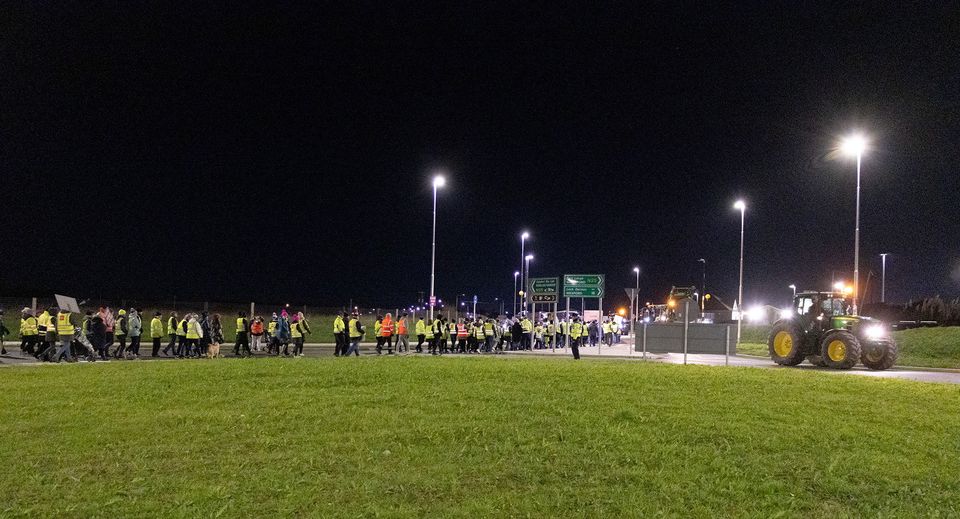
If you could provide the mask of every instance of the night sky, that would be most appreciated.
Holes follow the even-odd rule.
[[[406,305],[429,289],[431,174],[445,170],[448,182],[439,199],[437,294],[451,301],[456,293],[509,299],[520,260],[519,232],[531,231],[532,274],[607,273],[609,292],[625,303],[622,287],[634,286],[633,265],[642,266],[641,300],[663,301],[671,285],[700,284],[700,257],[707,259],[707,288],[732,303],[737,287],[739,212],[731,207],[738,196],[746,199],[746,301],[785,304],[791,282],[803,288],[826,288],[832,277],[852,278],[856,162],[833,152],[840,137],[859,129],[872,145],[863,160],[861,280],[880,271],[879,253],[887,252],[887,300],[960,295],[960,30],[960,10],[931,3],[887,9],[804,2],[746,2],[743,8],[712,8],[702,2],[620,3],[566,8],[480,2],[390,7],[388,2],[305,3],[303,8],[235,2],[204,6],[181,2],[164,5],[24,2],[1,13],[0,146],[6,224],[0,290],[7,295],[66,293],[76,295],[310,302],[316,304]],[[865,297],[879,297],[876,276]]]

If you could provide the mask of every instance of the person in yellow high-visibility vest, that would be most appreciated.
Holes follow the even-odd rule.
[[[570,344],[574,359],[580,360],[579,347],[581,343],[581,339],[584,335],[584,327],[580,320],[579,316],[575,316],[570,326]]]
[[[335,341],[335,356],[339,356],[346,353],[347,348],[345,335],[346,325],[345,319],[347,316],[346,312],[336,314],[333,325],[333,330]]]
[[[246,312],[241,311],[237,313],[236,326],[236,337],[234,349],[234,355],[239,357],[241,356],[248,357],[252,355],[249,345],[248,335],[249,329],[249,324],[246,318]]]
[[[35,357],[39,352],[38,348],[40,343],[37,319],[30,308],[26,307],[22,311],[20,329],[21,345],[20,350]]]
[[[52,359],[53,362],[60,362],[61,356],[69,362],[75,362],[71,354],[71,347],[77,326],[76,319],[72,317],[72,313],[68,310],[60,310],[57,314],[55,327],[60,343],[60,348],[57,350]]]
[[[352,353],[359,357],[359,346],[364,334],[364,328],[360,321],[357,313],[353,313],[348,324],[348,331],[350,342],[347,352],[344,356],[348,356]]]
[[[417,322],[415,326],[415,333],[417,337],[418,342],[416,346],[416,353],[422,353],[423,351],[422,346],[426,339],[427,327],[424,321],[424,317],[419,317]]]
[[[177,313],[172,311],[167,320],[166,332],[169,338],[169,342],[162,351],[165,356],[169,356],[170,353],[176,354],[176,345],[178,336],[177,327],[179,322]]]
[[[161,319],[161,311],[156,311],[150,325],[150,331],[152,342],[152,357],[158,357],[162,340],[164,333],[163,323]]]

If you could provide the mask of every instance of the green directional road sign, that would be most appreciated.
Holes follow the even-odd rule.
[[[532,278],[529,280],[530,290],[530,300],[535,303],[555,303],[558,301],[559,283],[559,278],[554,277],[550,278]]]
[[[595,298],[603,297],[604,292],[603,287],[595,286],[564,286],[564,297]]]
[[[571,275],[569,274],[564,276],[564,285],[566,286],[570,285],[579,286],[604,286],[604,275],[594,274],[581,275],[583,274]]]
[[[558,294],[558,278],[554,277],[550,278],[530,278],[530,290],[531,294]]]
[[[604,293],[604,276],[600,274],[569,274],[564,276],[564,284],[563,297],[597,298],[602,297]]]

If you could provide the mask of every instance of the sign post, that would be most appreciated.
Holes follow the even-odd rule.
[[[567,301],[567,308],[566,319],[570,320],[570,298],[573,297],[597,299],[600,307],[600,313],[602,319],[602,298],[604,294],[605,278],[604,274],[567,274],[563,276],[563,295]],[[602,341],[600,346],[598,346],[598,355],[601,354],[602,346]],[[569,337],[567,333],[564,345],[568,345]]]

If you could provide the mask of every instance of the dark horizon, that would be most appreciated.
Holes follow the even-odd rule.
[[[298,6],[274,8],[239,1],[228,8],[171,4],[106,8],[80,4],[11,6],[2,24],[9,41],[0,51],[7,66],[0,83],[6,108],[0,120],[10,223],[0,288],[6,295],[135,294],[137,298],[293,301],[339,306],[351,299],[371,305],[409,305],[430,288],[431,175],[444,170],[448,181],[438,200],[437,295],[451,301],[456,293],[509,299],[520,262],[519,233],[529,229],[533,277],[581,273],[606,273],[611,307],[627,303],[622,288],[634,286],[633,266],[641,266],[641,300],[663,301],[671,285],[700,285],[700,258],[707,259],[707,289],[732,302],[737,288],[740,213],[731,207],[738,198],[746,199],[745,301],[781,305],[791,296],[787,285],[825,289],[833,275],[852,280],[855,163],[834,153],[839,139],[859,130],[872,144],[862,160],[861,285],[872,271],[867,301],[879,295],[880,253],[887,253],[887,300],[895,303],[928,296],[960,297],[960,219],[955,217],[960,186],[960,89],[958,13],[946,6],[842,7],[752,6],[726,9],[696,4],[627,8],[542,9],[526,6]]]

